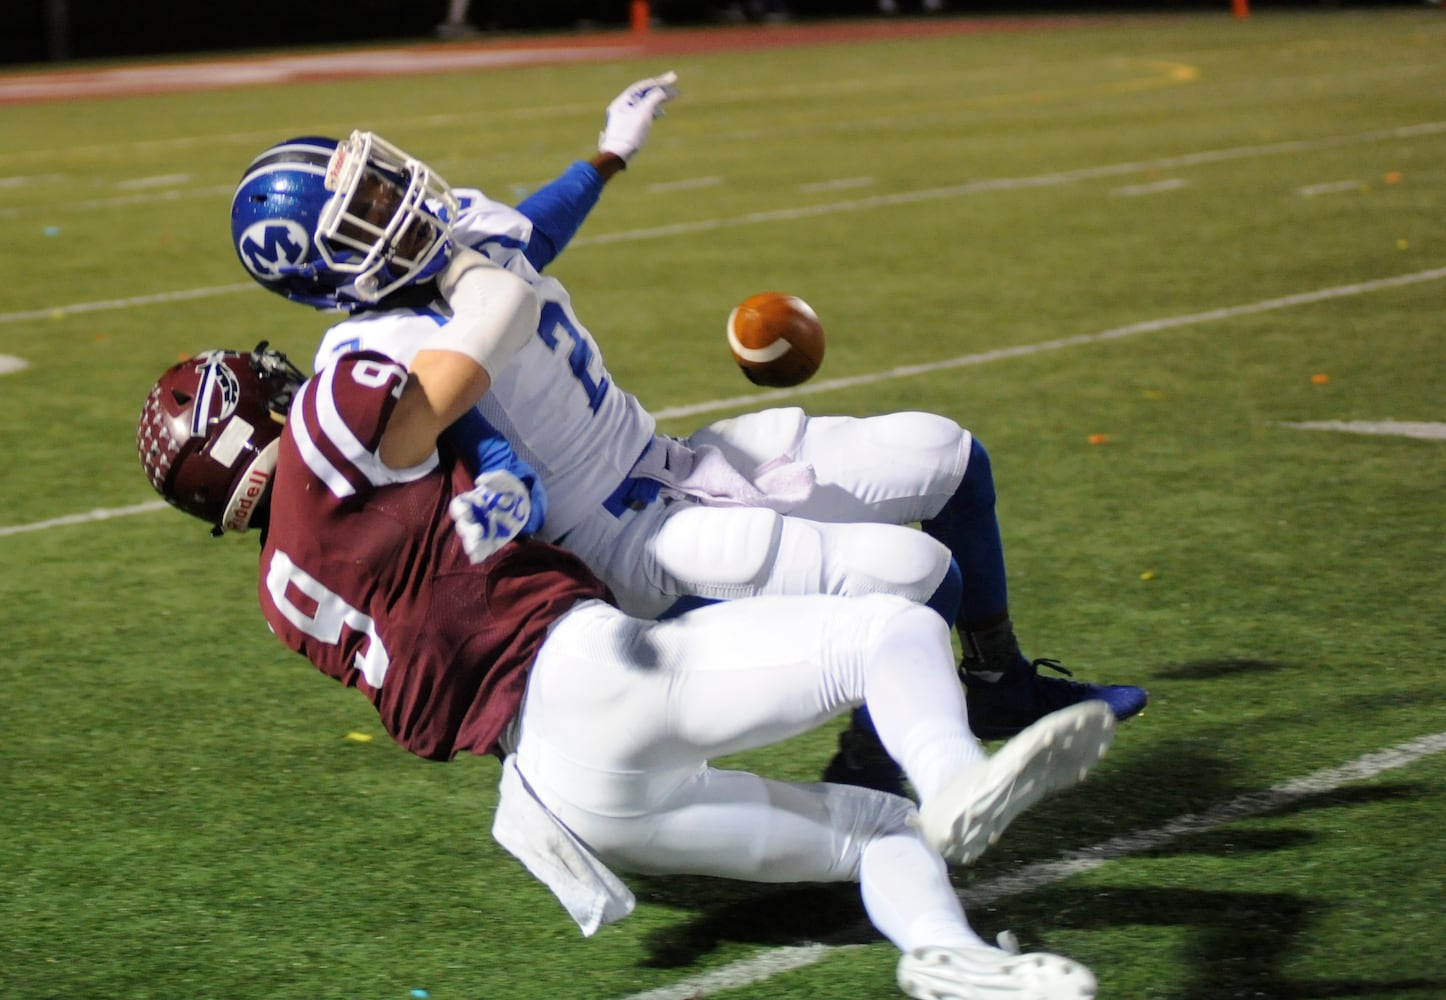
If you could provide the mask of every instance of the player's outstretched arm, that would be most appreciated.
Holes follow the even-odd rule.
[[[642,80],[631,85],[609,105],[605,127],[599,137],[599,152],[588,160],[575,162],[562,175],[540,188],[515,207],[533,223],[533,233],[524,254],[533,267],[541,271],[563,251],[597,202],[606,183],[626,168],[628,161],[645,143],[653,121],[663,114],[663,105],[677,96],[676,73],[670,72],[659,77]]]

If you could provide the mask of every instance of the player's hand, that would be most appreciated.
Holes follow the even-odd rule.
[[[657,77],[636,81],[608,105],[606,123],[599,137],[599,152],[614,154],[626,162],[641,148],[648,136],[653,120],[664,115],[663,105],[678,95],[676,72],[669,71]]]
[[[482,473],[475,480],[474,488],[453,498],[449,506],[449,511],[468,557],[474,564],[482,562],[520,534],[527,525],[531,512],[531,502],[528,488],[511,472],[499,469]]]

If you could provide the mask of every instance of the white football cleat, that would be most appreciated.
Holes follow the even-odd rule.
[[[999,839],[1006,827],[1022,812],[1051,793],[1069,788],[1080,782],[1104,754],[1112,739],[1116,721],[1110,707],[1101,700],[1086,700],[1047,715],[1018,734],[987,760],[967,768],[921,806],[919,822],[926,840],[948,861],[968,865]]]
[[[897,980],[900,989],[909,996],[921,1000],[1088,1000],[1096,996],[1096,979],[1086,967],[1069,959],[1046,953],[1012,954],[1006,951],[982,945],[974,947],[926,947],[904,954],[898,963]]]

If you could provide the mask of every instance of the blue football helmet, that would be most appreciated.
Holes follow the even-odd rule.
[[[244,267],[264,288],[319,309],[355,311],[374,305],[394,291],[431,279],[445,267],[450,254],[450,227],[458,212],[458,203],[447,184],[426,165],[373,133],[357,131],[344,141],[310,136],[287,140],[263,152],[248,166],[233,198],[231,214],[233,244]]]

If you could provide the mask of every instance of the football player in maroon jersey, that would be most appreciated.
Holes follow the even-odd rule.
[[[476,255],[450,262],[442,277],[456,314],[406,368],[377,353],[350,353],[310,381],[275,351],[212,351],[171,367],[149,393],[137,431],[142,464],[153,485],[169,502],[227,532],[262,528],[258,594],[266,621],[281,641],[333,678],[366,694],[395,742],[421,757],[443,761],[460,753],[495,754],[505,762],[493,835],[554,891],[586,934],[629,913],[635,900],[611,869],[660,874],[699,874],[767,882],[859,880],[869,918],[902,952],[898,983],[909,996],[969,998],[1007,990],[1035,998],[1088,998],[1095,993],[1091,972],[1066,957],[1019,954],[983,943],[965,919],[944,862],[970,863],[1025,807],[1076,782],[1105,752],[1116,724],[1108,705],[1091,699],[1047,716],[988,757],[970,731],[945,620],[926,607],[893,595],[756,597],[708,606],[666,621],[633,619],[614,607],[607,589],[576,555],[525,535],[544,502],[515,458],[471,469],[442,433],[488,391],[494,361],[536,326],[538,302],[527,283]],[[709,759],[788,739],[866,703],[886,748],[903,765],[921,802],[851,785],[787,783],[709,766]]]

